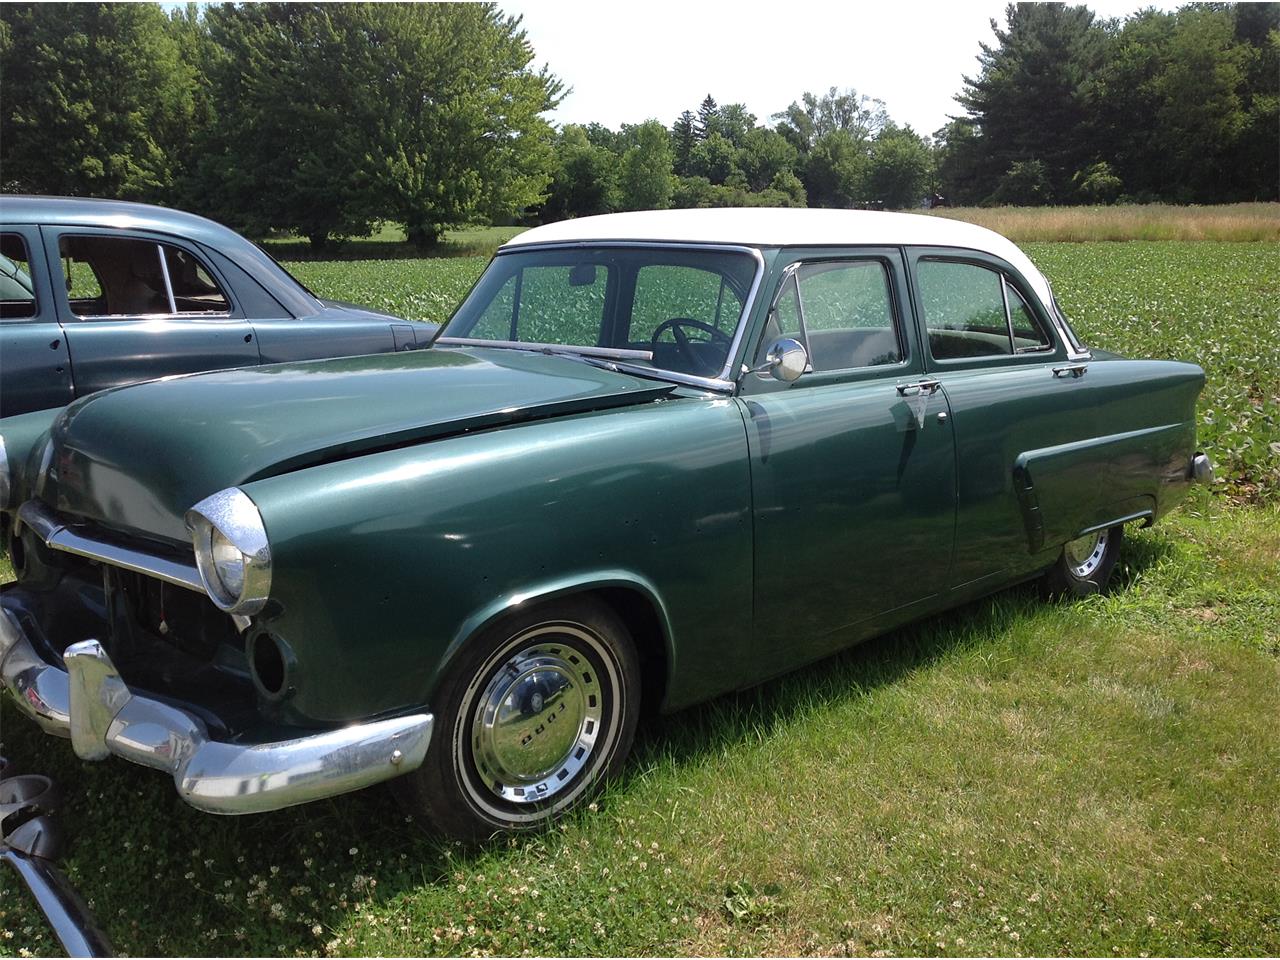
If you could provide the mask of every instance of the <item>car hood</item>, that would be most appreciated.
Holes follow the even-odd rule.
[[[64,514],[90,519],[122,532],[185,542],[184,517],[187,508],[220,489],[334,460],[454,434],[530,420],[652,401],[670,392],[674,386],[606,370],[571,357],[512,350],[437,348],[427,350],[262,366],[165,379],[98,393],[72,404],[56,420],[51,431],[53,447],[46,475],[34,484],[42,499]]]

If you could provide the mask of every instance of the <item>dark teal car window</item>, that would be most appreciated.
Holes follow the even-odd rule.
[[[742,299],[727,283],[719,271],[695,267],[669,264],[655,264],[641,267],[637,274],[629,328],[629,340],[648,342],[659,325],[671,317],[686,317],[712,326],[725,333],[731,333],[742,310]]]
[[[15,233],[0,234],[0,319],[22,319],[34,317],[37,311],[36,295],[30,273],[30,260],[24,237]]]
[[[1019,353],[1043,350],[1052,348],[1052,342],[1040,326],[1023,297],[1006,281],[1005,286],[1010,318],[1010,327],[1014,340],[1015,351]]]
[[[442,332],[441,337],[512,343],[533,343],[615,349],[650,355],[652,367],[710,376],[722,371],[756,271],[756,260],[748,254],[715,249],[603,246],[580,250],[532,250],[503,253],[496,258]]]
[[[175,314],[224,315],[229,312],[229,302],[204,264],[188,251],[172,245],[141,238],[94,235],[64,235],[58,242],[71,312],[82,317],[170,315]]]
[[[767,335],[757,362],[762,363],[775,337],[782,336],[794,337],[805,342],[814,372],[828,372],[899,363],[903,358],[901,333],[895,314],[888,272],[882,261],[869,259],[806,263],[796,269],[783,288],[771,314]]]
[[[918,280],[931,353],[934,358],[942,360],[1013,354],[1013,350],[1005,308],[1001,275],[995,271],[972,263],[925,260],[918,264]]]

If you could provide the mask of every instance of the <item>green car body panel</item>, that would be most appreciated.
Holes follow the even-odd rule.
[[[283,695],[258,697],[254,709],[263,728],[315,729],[430,709],[433,693],[458,653],[484,626],[530,602],[592,590],[627,616],[654,672],[652,695],[668,710],[753,684],[905,622],[1039,574],[1055,561],[1065,541],[1118,522],[1154,522],[1176,504],[1189,485],[1202,371],[1192,364],[1092,355],[1082,376],[1063,370],[1072,358],[1069,344],[992,361],[935,362],[928,351],[913,264],[929,247],[763,247],[763,275],[731,368],[742,371],[724,390],[672,382],[549,353],[440,345],[412,353],[294,363],[181,377],[101,393],[56,412],[0,421],[13,487],[7,508],[32,499],[111,538],[190,558],[185,513],[197,500],[239,486],[259,511],[271,548],[271,595],[244,630],[246,640],[268,633],[285,653],[289,680]],[[904,336],[901,362],[780,382],[754,367],[774,296],[790,264],[840,257],[875,258],[884,263]],[[38,619],[51,557],[28,531],[18,534],[38,571],[3,589],[5,607]],[[1047,308],[1014,264],[976,250],[962,256],[993,263],[1025,294],[1045,329],[1056,329]],[[924,380],[938,385],[913,403],[909,387]],[[262,734],[243,722],[228,735],[251,739]]]

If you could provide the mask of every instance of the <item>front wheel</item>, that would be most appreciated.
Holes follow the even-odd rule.
[[[1066,543],[1056,564],[1044,575],[1043,588],[1047,596],[1069,598],[1085,596],[1105,591],[1117,562],[1123,535],[1123,526],[1116,525]]]
[[[608,607],[588,597],[551,603],[506,619],[478,634],[450,669],[435,697],[436,731],[423,767],[395,781],[403,803],[448,836],[481,839],[498,831],[537,829],[584,801],[622,766],[634,738],[640,699],[638,658],[627,628]]]

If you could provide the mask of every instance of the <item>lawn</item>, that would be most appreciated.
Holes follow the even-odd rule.
[[[872,954],[1275,954],[1280,952],[1280,510],[1278,496],[1280,361],[1276,352],[1277,249],[1274,244],[1027,244],[1089,342],[1128,353],[1194,359],[1208,370],[1201,436],[1228,479],[1215,493],[1200,490],[1164,524],[1128,534],[1114,592],[1082,603],[1045,605],[1030,586],[1009,591],[884,637],[760,688],[647,724],[623,778],[597,804],[549,833],[469,848],[432,841],[402,816],[385,789],[255,818],[217,819],[186,808],[163,776],[117,760],[83,765],[64,742],[44,738],[6,703],[0,709],[6,751],[20,768],[48,773],[64,784],[70,801],[61,818],[74,842],[65,866],[122,952],[178,954]],[[290,264],[319,292],[373,303],[421,319],[440,319],[484,262],[465,260]],[[0,873],[0,955],[52,952],[52,936],[7,873]]]

